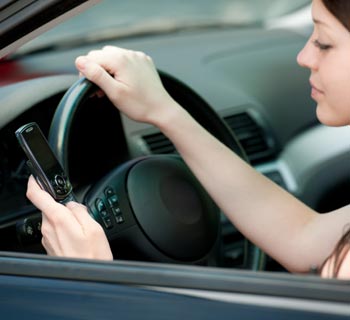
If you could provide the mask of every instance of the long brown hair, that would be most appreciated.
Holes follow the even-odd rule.
[[[350,32],[350,1],[348,0],[322,0],[322,1],[325,6]]]
[[[330,261],[330,265],[329,270],[331,270],[331,276],[337,277],[342,263],[344,258],[346,254],[350,248],[350,227],[348,229],[338,242],[333,252],[330,256],[325,262]],[[323,3],[328,10],[343,24],[346,29],[350,32],[350,0],[322,0]],[[323,266],[326,264],[324,262]]]
[[[348,228],[344,235],[341,237],[332,253],[324,262],[318,269],[318,271],[320,274],[328,261],[329,261],[326,272],[327,276],[337,278],[343,261],[346,255],[350,249],[350,229]]]

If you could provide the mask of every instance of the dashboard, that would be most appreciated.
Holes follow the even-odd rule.
[[[74,65],[75,57],[108,44],[143,51],[150,55],[161,72],[164,83],[175,99],[191,94],[198,95],[211,106],[231,129],[242,145],[252,165],[259,171],[315,209],[323,212],[344,205],[348,199],[344,191],[350,187],[350,173],[348,169],[350,145],[350,128],[328,128],[319,124],[315,116],[315,105],[311,99],[308,81],[309,73],[297,65],[295,57],[306,41],[306,37],[301,33],[289,29],[229,28],[204,30],[121,39],[92,45],[36,53],[0,63],[0,237],[3,241],[2,250],[28,250],[28,246],[17,241],[15,233],[16,225],[28,215],[37,214],[36,209],[29,204],[25,196],[28,175],[23,154],[16,141],[14,131],[23,124],[33,121],[37,122],[45,134],[49,133],[52,118],[59,102],[65,92],[78,78]],[[136,157],[152,154],[166,154],[175,152],[173,145],[158,129],[147,124],[135,122],[118,113],[106,98],[94,96],[88,99],[76,118],[69,143],[69,172],[75,190],[82,195],[89,186],[116,166]],[[224,242],[227,246],[225,255],[228,265],[234,265],[241,248],[236,245],[241,239],[237,230],[222,217]],[[177,80],[182,84],[176,87]]]

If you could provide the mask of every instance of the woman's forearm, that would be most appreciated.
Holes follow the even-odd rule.
[[[171,98],[164,88],[151,58],[142,53],[108,46],[98,51],[92,51],[86,56],[77,58],[76,65],[80,72],[99,86],[116,106],[131,119],[156,125],[174,144],[190,168],[221,209],[243,234],[291,271],[306,271],[312,264],[320,264],[331,252],[341,235],[349,214],[349,208],[329,215],[319,215],[248,165],[204,129],[180,106]]]
[[[303,271],[327,256],[330,250],[314,250],[312,251],[302,249],[310,246],[309,242],[312,236],[309,227],[318,214],[309,208],[287,192],[272,182],[243,161],[229,149],[210,134],[202,127],[183,109],[174,102],[172,108],[167,108],[167,115],[160,115],[154,122],[167,137],[172,141],[187,164],[220,208],[243,234],[290,270],[295,271]],[[315,248],[320,246],[319,242],[315,244]]]

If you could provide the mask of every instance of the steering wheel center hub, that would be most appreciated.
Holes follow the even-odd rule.
[[[129,172],[127,182],[127,188],[131,205],[137,221],[144,232],[152,242],[160,251],[177,260],[185,260],[194,261],[203,257],[213,246],[218,236],[219,214],[218,209],[184,163],[179,157],[151,157],[137,163]]]
[[[170,176],[166,176],[160,183],[160,193],[161,199],[164,205],[167,210],[175,219],[181,223],[186,224],[194,224],[199,220],[201,216],[202,206],[199,200],[195,195],[195,190],[191,184],[187,181],[179,178],[179,177],[172,175]]]

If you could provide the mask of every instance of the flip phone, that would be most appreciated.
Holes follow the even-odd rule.
[[[46,191],[57,201],[63,203],[74,199],[72,192],[72,187],[70,182],[61,165],[57,159],[48,142],[39,127],[34,121],[25,125],[16,130],[15,134],[28,159],[27,164],[31,172],[42,189]]]

